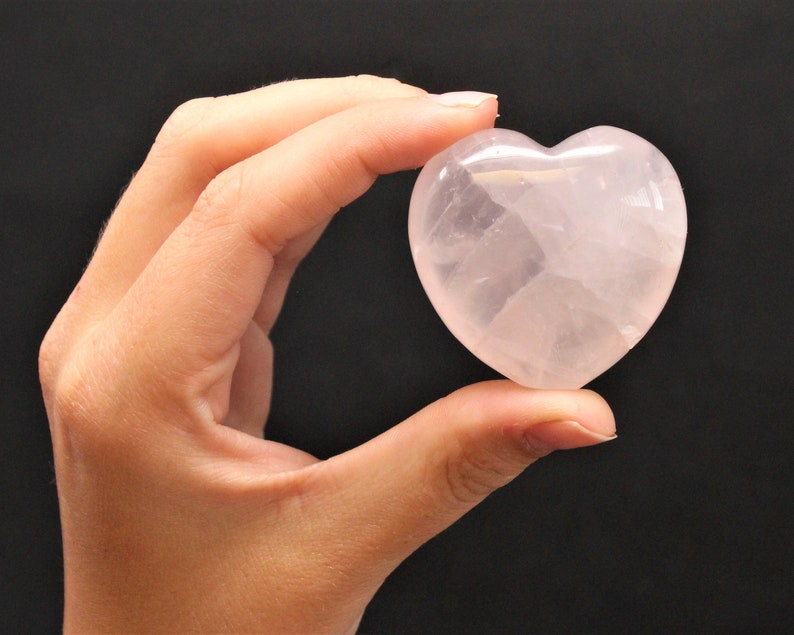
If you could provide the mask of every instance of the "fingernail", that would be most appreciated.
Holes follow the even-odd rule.
[[[473,91],[460,91],[456,92],[450,92],[442,94],[428,94],[428,99],[445,106],[474,108],[491,99],[497,99],[497,95],[493,94]]]
[[[614,432],[606,434],[588,429],[578,422],[574,421],[554,421],[539,423],[534,425],[524,432],[525,439],[530,446],[541,451],[549,451],[561,449],[569,449],[599,444],[616,438],[617,436]]]

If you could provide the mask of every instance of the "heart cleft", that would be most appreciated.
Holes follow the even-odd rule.
[[[451,332],[483,362],[522,385],[538,388],[580,388],[614,364],[646,334],[667,301],[680,268],[687,232],[686,207],[679,179],[666,157],[645,139],[619,128],[601,126],[578,133],[550,149],[517,132],[504,129],[483,130],[463,139],[430,160],[419,175],[410,201],[409,238],[418,275],[435,309]]]

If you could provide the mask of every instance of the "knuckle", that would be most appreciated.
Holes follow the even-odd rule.
[[[322,156],[322,171],[315,175],[309,185],[310,189],[314,191],[315,195],[321,202],[321,206],[327,209],[336,210],[344,206],[347,201],[346,192],[340,190],[347,189],[339,185],[351,182],[351,176],[355,175],[360,170],[358,153],[336,153],[331,149],[327,149]]]
[[[209,97],[193,99],[183,103],[174,110],[163,125],[155,140],[153,150],[161,150],[183,143],[186,138],[205,118],[211,106],[217,98]]]
[[[82,374],[76,371],[73,366],[65,369],[59,376],[53,390],[53,406],[55,417],[60,421],[68,424],[84,422],[88,411],[86,400],[91,391],[87,387]]]
[[[51,429],[56,450],[65,443],[72,447],[79,447],[83,453],[101,456],[119,441],[118,428],[129,415],[129,404],[136,403],[137,399],[130,396],[128,386],[119,381],[118,369],[114,369],[114,357],[103,334],[95,331],[85,334],[80,344],[69,351],[67,358],[60,361],[57,373],[50,381],[48,388],[49,396],[46,400]]]
[[[459,453],[445,461],[443,476],[442,487],[450,503],[467,506],[475,504],[495,490],[511,481],[521,470],[507,462],[503,458],[481,448],[467,450],[462,448]]]
[[[59,364],[61,344],[57,335],[57,326],[54,324],[46,334],[39,348],[38,361],[39,377],[43,392],[46,400],[54,383],[57,372],[57,368]]]
[[[96,397],[97,387],[91,379],[77,364],[69,363],[61,371],[52,389],[51,408],[50,418],[52,426],[58,429],[61,436],[67,436],[70,440],[70,446],[78,442],[84,446],[87,441],[98,440],[98,433],[99,427],[97,423],[100,419]]]
[[[234,216],[239,209],[245,182],[244,171],[240,167],[222,172],[213,178],[201,193],[195,203],[192,214],[195,220],[199,220],[204,224],[214,224],[224,219],[229,220]]]
[[[270,189],[259,189],[257,198],[260,204],[264,201],[268,210],[267,215],[249,213],[246,198],[252,190],[250,170],[242,164],[222,172],[212,179],[199,196],[191,213],[191,218],[195,223],[199,233],[208,237],[215,235],[215,230],[240,229],[271,253],[280,250],[282,243],[269,234],[269,223],[263,221],[264,216],[277,216],[288,217],[293,210]]]
[[[338,147],[328,146],[320,156],[321,168],[307,185],[321,202],[321,208],[335,211],[349,203],[352,199],[360,195],[375,181],[379,174],[377,168],[378,158],[384,154],[387,143],[377,131],[369,129],[361,121],[349,121],[345,129],[339,128],[338,133],[348,139],[367,138],[366,145],[352,145],[343,152],[339,152]]]
[[[38,356],[38,364],[39,378],[45,402],[48,403],[56,385],[61,369],[65,364],[72,349],[77,332],[74,317],[75,313],[71,298],[61,310],[45,334],[39,347]],[[76,292],[80,289],[79,283]]]

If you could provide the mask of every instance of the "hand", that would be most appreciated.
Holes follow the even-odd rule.
[[[40,356],[40,372],[52,433],[64,544],[66,631],[353,632],[369,600],[387,575],[415,549],[550,450],[595,444],[614,435],[613,416],[601,398],[587,391],[535,391],[502,380],[467,387],[439,401],[372,441],[327,461],[262,438],[270,400],[272,349],[268,335],[278,315],[291,274],[337,210],[365,192],[377,175],[415,167],[469,133],[492,126],[498,105],[492,96],[471,93],[431,98],[419,89],[390,80],[360,77],[288,82],[237,95],[188,102],[174,112],[115,210],[85,273],[44,340]]]

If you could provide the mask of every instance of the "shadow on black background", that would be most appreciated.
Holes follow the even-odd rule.
[[[61,617],[61,555],[48,433],[37,385],[35,362],[38,342],[82,270],[103,221],[170,111],[190,97],[235,92],[286,78],[367,73],[392,75],[436,92],[473,88],[500,94],[502,127],[518,129],[547,146],[592,125],[609,124],[633,130],[659,147],[677,168],[688,201],[690,231],[683,269],[669,304],[647,338],[618,365],[591,384],[614,406],[621,438],[607,446],[550,456],[410,558],[386,583],[365,616],[361,632],[461,633],[632,632],[781,632],[792,622],[792,528],[790,458],[794,407],[791,393],[792,205],[792,74],[794,15],[788,2],[478,3],[233,3],[141,4],[5,3],[0,6],[0,76],[3,82],[0,173],[4,319],[1,466],[0,627],[4,632],[57,632]],[[269,435],[324,457],[352,447],[465,383],[496,376],[453,340],[427,302],[412,267],[404,225],[414,173],[383,177],[368,194],[340,214],[297,275],[275,334],[277,373]]]

